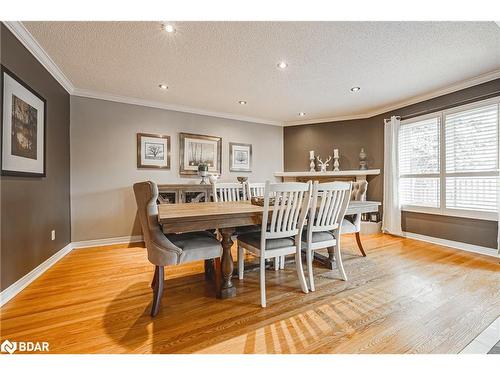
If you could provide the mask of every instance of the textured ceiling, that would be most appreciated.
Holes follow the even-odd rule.
[[[22,22],[76,88],[207,110],[282,122],[299,120],[298,112],[306,112],[308,119],[361,115],[495,70],[500,69],[500,27],[493,22],[175,22],[177,32],[170,34],[162,31],[160,22]],[[283,72],[275,64],[284,59],[290,66]],[[158,83],[165,83],[170,87],[166,92],[158,88]],[[362,90],[354,94],[348,89],[359,85]],[[245,100],[249,103],[242,107],[237,100]]]

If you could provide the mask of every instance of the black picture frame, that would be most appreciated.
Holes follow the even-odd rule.
[[[1,170],[0,174],[3,176],[28,177],[46,177],[46,169],[47,159],[46,155],[47,151],[46,149],[47,139],[47,100],[32,88],[18,76],[2,64],[0,64],[0,88],[1,92],[0,99],[0,170]],[[43,102],[44,111],[43,118],[43,171],[42,173],[18,171],[4,170],[3,165],[3,130],[5,125],[3,120],[4,116],[4,110],[3,106],[4,100],[4,74],[8,75],[26,89]]]

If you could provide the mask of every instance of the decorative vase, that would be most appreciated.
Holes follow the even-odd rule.
[[[206,179],[206,178],[208,175],[208,165],[206,164],[199,164],[198,167],[198,174],[201,178],[201,180],[200,184],[207,184]]]
[[[364,148],[361,148],[360,155],[359,153],[359,158],[360,170],[364,170],[368,169],[366,159],[367,159],[367,155],[364,150]]]

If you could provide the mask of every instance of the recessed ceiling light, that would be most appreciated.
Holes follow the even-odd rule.
[[[241,100],[239,100],[238,103],[242,105],[246,105],[247,103],[247,101]]]
[[[358,87],[352,87],[350,90],[350,91],[355,92],[361,91],[359,90],[362,88]]]
[[[164,84],[160,84],[158,85],[160,89],[165,90],[169,89],[168,88],[168,86]]]
[[[288,66],[288,64],[284,61],[282,61],[278,63],[277,66],[278,68],[282,69],[286,69]]]
[[[304,112],[299,112],[299,116],[303,116],[302,117],[306,115],[306,113]]]
[[[169,33],[174,33],[176,31],[175,27],[171,24],[164,24],[163,27],[164,30]]]

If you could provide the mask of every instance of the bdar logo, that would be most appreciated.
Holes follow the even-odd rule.
[[[1,345],[0,348],[1,352],[7,352],[10,354],[12,354],[16,351],[17,347],[17,343],[15,342],[10,342],[9,340],[5,340]]]

